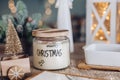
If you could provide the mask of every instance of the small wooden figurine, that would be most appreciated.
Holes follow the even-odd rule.
[[[8,27],[6,35],[6,40],[5,51],[4,53],[5,55],[0,63],[2,72],[2,76],[8,76],[10,80],[21,80],[23,77],[25,73],[29,73],[30,71],[30,64],[29,57],[28,57],[23,54],[20,53],[23,53],[23,49],[19,38],[17,34],[16,29],[15,29],[13,24],[11,20],[9,18],[8,23]]]

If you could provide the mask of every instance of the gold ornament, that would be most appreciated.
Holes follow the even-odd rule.
[[[8,27],[6,35],[6,41],[5,50],[5,54],[13,54],[15,56],[18,54],[23,52],[23,49],[19,38],[15,28],[14,27],[14,26],[11,20],[9,18],[8,23]]]
[[[15,0],[9,0],[8,5],[8,6],[10,10],[12,14],[13,12],[13,14],[16,13],[17,9],[16,11],[16,7],[14,1]]]
[[[11,10],[11,8],[15,7],[14,2],[15,1],[11,0],[8,2],[8,6]]]

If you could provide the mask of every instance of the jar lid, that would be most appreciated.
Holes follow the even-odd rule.
[[[36,29],[38,30],[33,30],[32,32],[32,36],[39,37],[55,37],[64,36],[68,36],[68,30],[62,29]]]

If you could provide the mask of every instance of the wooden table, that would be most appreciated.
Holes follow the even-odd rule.
[[[84,52],[82,48],[85,44],[83,43],[75,43],[74,45],[74,49],[75,49],[74,53],[71,53],[71,63],[69,67],[65,69],[54,71],[51,72],[55,72],[67,74],[78,76],[82,76],[86,77],[95,78],[109,80],[120,80],[120,72],[118,71],[113,71],[99,70],[91,70],[93,69],[89,70],[78,69],[78,67],[77,67],[80,62],[85,62]],[[26,78],[27,78],[34,75],[39,73],[45,70],[39,70],[34,68],[32,64],[32,56],[30,57],[31,65],[31,73],[26,76]]]
[[[80,62],[85,62],[84,51],[83,50],[83,46],[86,44],[82,43],[75,43],[74,46],[74,50],[75,48],[74,53],[71,53],[71,63],[69,67],[65,69],[62,70],[52,71],[55,72],[67,74],[78,76],[88,77],[93,78],[103,79],[108,80],[120,80],[120,72],[118,71],[112,71],[98,70],[88,70],[78,69],[78,67],[77,67]],[[41,71],[45,71],[43,70],[38,70],[32,67],[31,71],[32,70],[31,76],[32,75],[37,74],[41,72]],[[32,64],[32,61],[31,62]]]

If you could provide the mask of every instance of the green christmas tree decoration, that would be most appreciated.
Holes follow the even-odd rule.
[[[26,6],[23,1],[19,0],[16,5],[17,10],[16,17],[18,21],[18,24],[23,25],[25,21],[25,20],[28,16],[28,11]]]
[[[5,35],[6,27],[6,26],[2,20],[0,20],[0,39],[1,39],[6,36],[3,35]]]
[[[17,11],[15,12],[17,13],[11,14],[6,14],[2,15],[2,20],[0,20],[0,43],[5,41],[6,32],[8,23],[7,20],[10,19],[11,19],[14,25],[14,27],[15,27],[18,34],[18,35],[23,35],[21,36],[25,35],[27,41],[31,43],[32,41],[32,33],[31,35],[32,31],[33,30],[39,28],[39,22],[41,19],[41,14],[39,13],[35,13],[29,16],[28,13],[28,10],[26,5],[22,0],[18,0],[15,6]],[[30,21],[28,19],[29,17],[33,20]],[[44,26],[40,27],[43,28],[44,28]],[[22,38],[20,36],[18,37]]]

